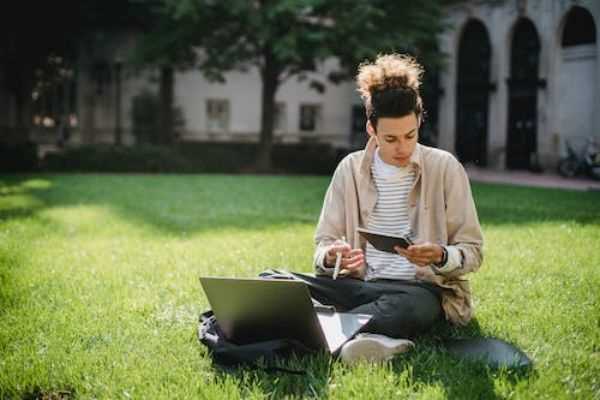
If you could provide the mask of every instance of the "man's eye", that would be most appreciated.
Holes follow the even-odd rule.
[[[387,138],[385,139],[387,143],[392,143],[396,140],[392,138],[391,138]]]

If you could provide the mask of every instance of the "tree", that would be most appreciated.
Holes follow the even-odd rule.
[[[3,72],[4,78],[4,89],[14,97],[16,105],[16,122],[18,133],[26,139],[28,135],[33,90],[37,79],[52,80],[51,72],[54,68],[47,68],[51,57],[58,54],[72,56],[73,48],[67,40],[68,30],[60,26],[54,26],[55,22],[71,16],[71,10],[61,3],[57,5],[27,1],[13,3],[2,15],[0,26],[0,68]],[[41,35],[33,35],[34,30],[45,32]]]
[[[195,51],[191,45],[195,28],[191,26],[180,26],[164,3],[154,0],[136,0],[136,4],[143,8],[146,15],[143,26],[142,36],[134,56],[134,61],[140,68],[157,67],[160,71],[159,87],[158,142],[162,144],[171,144],[174,139],[174,129],[176,122],[174,99],[175,69],[188,69],[192,67],[196,57]]]
[[[177,22],[173,29],[184,30],[182,36],[189,40],[184,43],[194,49],[202,49],[196,55],[197,64],[207,78],[214,81],[224,81],[226,71],[256,67],[260,74],[262,86],[261,99],[260,148],[256,166],[261,172],[270,169],[276,91],[284,80],[315,70],[319,63],[334,56],[339,59],[341,68],[329,77],[336,82],[352,77],[359,62],[380,52],[410,51],[427,63],[434,59],[436,36],[441,29],[442,0],[405,0],[401,1],[375,0],[163,0],[170,14]],[[318,89],[324,86],[314,81],[312,86]]]
[[[24,0],[11,3],[0,17],[0,65],[4,78],[4,88],[16,99],[17,129],[22,137],[26,140],[31,123],[31,110],[33,93],[36,85],[40,87],[48,86],[64,77],[65,70],[74,70],[82,41],[90,34],[98,30],[115,30],[137,23],[139,14],[137,6],[134,1],[106,0],[100,2],[93,0],[65,0],[54,2],[42,2],[30,0]]]

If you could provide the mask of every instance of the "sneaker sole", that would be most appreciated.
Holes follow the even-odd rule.
[[[342,360],[347,363],[353,363],[362,360],[374,362],[378,362],[390,360],[396,354],[407,352],[413,347],[413,343],[407,340],[398,339],[395,343],[384,343],[380,340],[369,338],[358,338],[344,346],[340,355]]]

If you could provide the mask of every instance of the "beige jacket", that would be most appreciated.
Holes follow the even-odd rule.
[[[460,325],[468,323],[473,314],[469,283],[464,274],[478,270],[482,262],[483,238],[468,178],[461,164],[449,152],[417,144],[409,163],[416,173],[415,181],[408,198],[411,229],[417,241],[426,241],[456,247],[462,256],[462,266],[448,273],[433,276],[434,282],[443,289],[442,304],[447,320]],[[325,254],[332,243],[343,236],[355,248],[365,249],[366,242],[356,232],[357,226],[365,227],[377,201],[377,192],[371,173],[371,166],[376,147],[375,140],[371,139],[364,150],[351,153],[341,161],[334,174],[326,194],[315,236],[316,248],[314,261],[317,274],[331,274],[330,270],[321,268]]]

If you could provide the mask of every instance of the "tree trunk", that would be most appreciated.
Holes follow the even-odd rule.
[[[29,83],[27,77],[20,76],[21,81],[14,93],[16,113],[16,125],[12,140],[16,142],[25,142],[29,141],[30,130],[31,126],[31,93],[33,85]]]
[[[168,145],[173,143],[174,137],[173,127],[174,119],[173,111],[174,107],[174,70],[172,66],[168,65],[161,67],[161,71],[159,93],[160,100],[159,123],[159,143]]]
[[[261,71],[262,85],[261,102],[262,102],[260,135],[259,148],[256,163],[256,170],[259,172],[269,172],[271,169],[271,158],[273,139],[273,134],[275,111],[275,97],[279,84],[279,72],[270,46],[266,46],[264,52],[264,64]]]
[[[122,107],[122,91],[121,78],[122,66],[121,62],[116,62],[114,67],[115,79],[115,119],[114,126],[114,144],[117,146],[121,146],[123,142],[122,133],[121,109]]]

